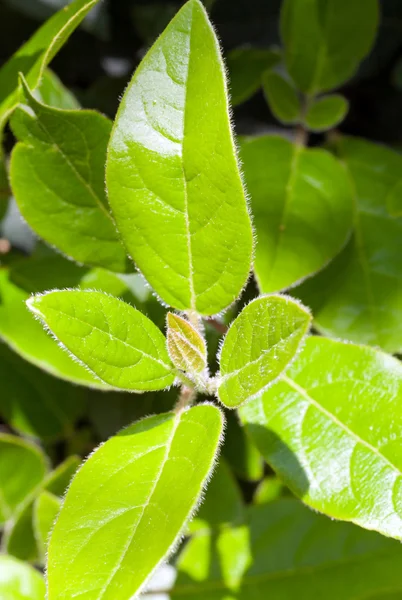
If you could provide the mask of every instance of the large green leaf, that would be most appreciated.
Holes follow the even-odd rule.
[[[83,389],[75,387],[50,376],[22,359],[3,344],[0,344],[0,379],[2,383],[2,391],[0,397],[0,413],[3,419],[14,429],[24,434],[48,440],[66,435],[72,431],[72,425],[85,408],[85,398]]]
[[[309,327],[311,318],[309,313],[303,306],[284,296],[262,296],[252,301],[233,322],[223,342],[220,357],[220,377],[218,381],[218,397],[223,404],[230,408],[236,407],[260,394],[278,378],[294,358]]]
[[[46,591],[43,577],[39,572],[29,565],[9,556],[0,555],[0,596],[2,600],[45,600],[45,595]]]
[[[0,70],[0,133],[11,113],[17,105],[19,100],[18,87],[18,79],[19,73],[24,74],[31,88],[36,88],[46,67],[62,47],[72,33],[92,8],[97,4],[99,0],[74,0],[72,3],[62,9],[47,21],[12,57]]]
[[[119,230],[131,255],[150,284],[167,304],[181,310],[194,310],[203,315],[215,314],[228,306],[236,299],[245,283],[250,269],[252,246],[252,232],[230,127],[224,70],[217,41],[200,0],[189,0],[173,20],[142,61],[123,98],[115,123],[108,152],[107,183],[110,204]]]
[[[258,398],[241,409],[241,417],[262,454],[290,488],[310,506],[335,518],[354,522],[369,529],[374,529],[388,536],[402,538],[402,452],[398,437],[402,426],[402,365],[395,359],[368,346],[359,346],[311,336],[297,359],[279,382]]]
[[[125,251],[119,240],[115,225],[108,209],[104,187],[104,170],[107,146],[111,130],[111,121],[94,111],[56,109],[40,103],[32,95],[28,87],[23,82],[24,96],[11,121],[14,134],[19,141],[12,153],[10,168],[11,187],[22,215],[35,232],[47,242],[78,262],[121,272],[125,271],[127,259]]]
[[[402,309],[402,218],[392,218],[388,212],[387,201],[399,186],[402,169],[402,159],[399,153],[359,139],[345,138],[339,144],[339,151],[346,164],[354,189],[354,218],[355,228],[353,237],[344,250],[324,271],[293,292],[313,309],[316,328],[327,335],[348,339],[355,342],[373,344],[393,353],[402,351],[402,321],[400,317]]]
[[[256,248],[254,268],[260,289],[265,293],[285,289],[322,268],[337,254],[345,243],[352,227],[353,205],[353,194],[346,172],[332,155],[321,149],[308,149],[277,136],[264,136],[243,141],[241,145],[241,155],[246,183],[251,199],[258,241]]]
[[[158,415],[140,421],[109,440],[92,455],[74,478],[51,536],[48,554],[48,600],[67,600],[84,592],[87,600],[113,599],[128,600],[139,591],[155,568],[171,550],[198,500],[214,462],[222,433],[223,417],[218,408],[211,405],[200,405],[183,412]]]
[[[105,385],[103,384],[83,367],[72,360],[43,329],[41,325],[32,318],[25,306],[25,301],[29,298],[29,294],[11,281],[9,272],[5,269],[0,269],[0,337],[16,352],[26,360],[55,376],[78,384],[105,389]]]
[[[47,470],[47,463],[45,457],[38,447],[33,444],[18,437],[0,433],[0,524],[11,519],[43,481]]]
[[[175,373],[167,351],[165,337],[152,321],[139,311],[118,299],[100,292],[81,290],[55,291],[35,296],[28,300],[27,305],[69,352],[103,382],[120,389],[140,391],[164,389],[174,383]]]
[[[387,592],[392,591],[399,594],[394,598],[401,598],[402,588],[400,573],[402,566],[402,550],[399,543],[346,523],[334,522],[307,509],[295,500],[288,499],[253,508],[249,512],[248,526],[224,529],[218,536],[205,532],[194,537],[186,546],[178,562],[179,575],[171,596],[172,600],[192,600],[204,598],[211,600],[258,600],[269,598],[276,600],[309,600],[313,598],[331,600],[360,600],[374,596],[378,600],[388,598]]]
[[[244,46],[233,49],[227,56],[227,66],[229,75],[230,93],[233,106],[239,105],[247,100],[256,93],[261,86],[261,79],[264,72],[273,67],[280,61],[281,54],[276,50]]]
[[[377,0],[285,0],[282,7],[281,30],[285,48],[285,58],[288,71],[300,89],[311,95],[337,87],[353,76],[361,61],[369,53],[377,31],[379,7]]]

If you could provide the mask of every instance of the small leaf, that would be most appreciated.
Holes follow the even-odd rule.
[[[252,301],[233,322],[223,342],[220,358],[221,376],[218,389],[219,400],[230,409],[236,407],[260,394],[278,378],[294,358],[304,337],[308,330],[311,318],[309,312],[303,306],[284,296],[263,296]]]
[[[33,524],[35,536],[38,546],[39,553],[43,562],[46,554],[49,536],[60,510],[61,504],[61,499],[54,495],[44,491],[39,495],[34,504],[33,519]]]
[[[402,589],[400,574],[402,555],[400,544],[375,533],[366,531],[348,523],[336,522],[315,513],[293,499],[285,499],[249,509],[247,526],[223,529],[218,535],[214,532],[201,532],[186,544],[177,564],[179,574],[174,588],[170,595],[171,600],[192,600],[204,598],[211,600],[255,600],[259,599],[292,600],[309,600],[313,598],[331,600],[360,600],[368,598],[378,600],[396,600],[400,598]],[[387,596],[391,590],[398,594],[394,596]]]
[[[263,74],[262,81],[264,93],[270,108],[274,116],[280,121],[285,124],[293,124],[298,122],[301,117],[302,108],[300,99],[297,91],[292,82],[281,73],[274,71],[268,71]]]
[[[0,555],[0,597],[4,600],[45,600],[45,595],[46,591],[45,584],[43,577],[38,571],[29,565],[12,557],[4,555]]]
[[[108,209],[104,188],[104,170],[107,146],[112,126],[110,121],[94,111],[64,111],[46,106],[36,101],[23,79],[23,98],[11,121],[13,132],[19,141],[12,153],[10,167],[11,186],[22,215],[35,232],[47,242],[78,262],[122,272],[126,269],[126,253],[119,240],[115,225]]]
[[[400,408],[402,400],[402,366],[399,361],[373,348],[334,341],[316,336],[308,339],[299,357],[278,383],[259,397],[240,410],[241,417],[263,456],[295,494],[312,507],[332,517],[353,522],[361,526],[398,539],[402,539],[402,454],[399,441],[402,419]]]
[[[167,330],[167,345],[170,357],[174,365],[180,370],[191,373],[200,373],[207,367],[207,357],[205,341],[190,323],[185,319],[173,313],[168,313],[167,318],[168,329]]]
[[[349,103],[342,95],[333,94],[333,95],[322,97],[312,102],[305,116],[305,124],[308,129],[315,132],[323,132],[336,126],[344,120],[349,108]]]
[[[38,557],[38,551],[37,542],[34,534],[33,525],[33,498],[31,498],[28,503],[23,506],[15,515],[13,519],[6,526],[2,541],[2,546],[5,552],[21,560],[32,562],[36,561]]]
[[[353,212],[353,192],[346,171],[333,156],[324,150],[304,148],[278,136],[263,136],[242,142],[241,151],[245,179],[251,198],[258,241],[254,266],[257,280],[260,290],[267,293],[286,289],[324,267],[344,246],[352,228]]]
[[[281,480],[276,477],[272,476],[267,476],[261,481],[256,490],[253,498],[253,502],[259,505],[268,503],[278,499],[282,494],[283,490],[286,489],[283,484]]]
[[[46,69],[40,82],[34,94],[36,99],[43,104],[60,109],[72,110],[76,110],[80,108],[80,104],[68,88],[64,86],[56,74],[49,69]]]
[[[47,440],[52,440],[65,436],[71,431],[74,421],[81,415],[85,408],[85,396],[82,389],[71,386],[60,380],[50,376],[23,360],[3,344],[0,344],[0,379],[2,383],[2,392],[0,396],[0,413],[3,418],[12,428],[21,433]]]
[[[44,479],[47,469],[47,463],[46,458],[36,445],[15,436],[4,434],[0,434],[0,524],[5,522],[14,517],[14,516],[27,500],[31,494],[35,491]]]
[[[106,177],[109,200],[116,223],[130,254],[149,283],[167,304],[179,310],[194,310],[202,315],[213,315],[228,307],[238,296],[249,275],[252,249],[252,233],[230,125],[224,69],[216,37],[200,0],[189,0],[179,12],[145,57],[136,72],[121,102],[109,145]]]
[[[63,8],[47,21],[12,57],[0,70],[0,132],[4,127],[6,121],[18,103],[18,77],[20,72],[26,77],[29,86],[33,89],[37,86],[46,67],[48,65],[91,9],[97,4],[99,0],[75,0]]]
[[[339,86],[353,76],[363,58],[369,53],[375,38],[379,17],[379,4],[377,0],[285,0],[282,6],[281,29],[282,37],[285,47],[285,58],[287,70],[301,91],[313,95],[322,91],[327,91]]]
[[[78,472],[71,485],[51,536],[48,554],[48,600],[60,600],[74,597],[85,590],[87,600],[99,600],[107,597],[128,600],[138,593],[156,567],[171,550],[195,507],[213,465],[222,433],[223,416],[217,407],[203,404],[176,414],[170,413],[149,417],[129,427],[97,449]]]
[[[402,218],[392,218],[389,213],[388,201],[400,187],[402,168],[402,158],[400,154],[385,147],[355,138],[342,138],[337,145],[337,149],[346,166],[353,187],[354,235],[340,255],[322,272],[291,292],[312,308],[316,328],[325,335],[378,346],[391,353],[402,352],[402,321],[400,317],[402,309]]]
[[[29,297],[27,293],[11,281],[9,270],[0,268],[0,337],[16,352],[24,359],[51,374],[71,382],[91,387],[104,389],[107,387],[91,374],[83,367],[72,360],[43,329],[39,322],[35,321],[26,309],[25,302]]]
[[[167,352],[165,338],[158,328],[142,313],[118,299],[100,292],[74,290],[56,291],[31,297],[27,302],[28,307],[44,324],[70,353],[103,382],[120,389],[139,391],[164,389],[174,383],[175,375]]]
[[[261,78],[263,73],[267,70],[275,66],[281,59],[281,54],[278,50],[258,48],[245,46],[236,48],[229,53],[226,61],[229,74],[230,93],[232,105],[236,106],[244,102],[254,95],[261,86]]]

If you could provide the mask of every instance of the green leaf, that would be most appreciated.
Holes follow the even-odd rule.
[[[28,307],[43,323],[70,354],[87,368],[103,382],[117,388],[132,391],[158,390],[166,388],[174,382],[175,374],[167,352],[166,339],[158,328],[142,313],[118,299],[100,292],[81,290],[55,291],[31,297],[27,302]]]
[[[307,128],[314,132],[322,132],[335,127],[344,120],[349,108],[349,102],[342,96],[334,93],[333,95],[322,97],[312,102],[307,111],[304,121]]]
[[[124,430],[101,446],[88,460],[73,479],[51,537],[48,554],[48,600],[65,600],[86,591],[86,600],[113,598],[128,600],[140,590],[156,567],[172,549],[196,504],[212,468],[222,433],[223,416],[217,407],[203,404],[179,413],[168,413],[147,418]]]
[[[260,480],[264,474],[264,464],[260,453],[250,438],[246,433],[245,428],[240,425],[237,413],[233,411],[227,411],[227,421],[224,444],[222,449],[222,453],[230,465],[237,477],[245,481],[249,481],[254,482]]]
[[[5,159],[0,148],[0,221],[2,220],[6,213],[8,206],[8,202],[11,194],[6,167],[6,161]]]
[[[46,477],[43,484],[44,489],[54,495],[59,496],[63,496],[72,478],[81,462],[80,456],[70,456],[55,469],[50,473]]]
[[[283,484],[279,478],[272,476],[267,476],[261,481],[256,490],[253,498],[253,502],[259,505],[268,503],[278,499],[282,494],[283,490],[285,489]]]
[[[91,9],[97,4],[99,0],[75,0],[63,8],[47,21],[12,57],[0,70],[0,132],[2,131],[8,118],[19,102],[18,83],[18,77],[21,72],[26,78],[29,86],[33,89],[38,85],[47,66],[58,52]]]
[[[353,215],[353,193],[346,172],[335,158],[323,149],[308,149],[277,136],[264,136],[244,141],[241,146],[241,155],[247,187],[250,194],[258,241],[254,265],[257,281],[261,292],[271,292],[286,289],[324,267],[343,247],[350,233]]]
[[[275,66],[281,59],[281,53],[277,50],[258,48],[244,46],[236,48],[229,53],[226,60],[229,76],[231,101],[234,107],[244,102],[254,95],[261,86],[261,78],[263,73],[267,70]]]
[[[379,6],[377,0],[285,0],[282,6],[281,29],[282,37],[285,47],[285,60],[288,71],[300,90],[311,95],[338,87],[353,76],[363,58],[369,53],[375,38],[379,17]]]
[[[281,73],[274,71],[268,71],[263,74],[262,79],[263,90],[269,106],[274,116],[280,121],[285,124],[293,124],[298,122],[301,117],[302,108],[300,99],[296,89],[291,81]]]
[[[40,102],[46,105],[62,109],[71,110],[80,109],[80,104],[68,88],[64,86],[62,82],[54,72],[49,69],[46,69],[41,80],[39,85],[34,94],[35,98]]]
[[[0,269],[0,337],[16,352],[26,360],[51,374],[71,382],[97,388],[105,389],[105,385],[103,384],[83,367],[75,362],[48,336],[39,323],[35,321],[26,309],[25,302],[29,297],[27,293],[11,281],[9,272],[5,269]]]
[[[180,370],[191,373],[200,373],[207,367],[207,356],[205,340],[201,336],[187,320],[173,313],[168,313],[167,318],[167,344],[169,355],[174,365]]]
[[[142,61],[123,97],[113,130],[108,152],[107,183],[110,204],[119,230],[131,256],[156,292],[169,305],[180,310],[194,310],[203,315],[212,315],[228,307],[238,296],[247,279],[250,267],[252,247],[252,232],[230,126],[224,69],[216,38],[200,0],[189,0],[179,12]]]
[[[390,591],[402,591],[400,572],[402,565],[402,551],[399,543],[346,523],[334,522],[307,509],[299,502],[288,499],[252,508],[249,512],[248,527],[228,528],[218,535],[205,532],[194,537],[185,547],[178,561],[179,575],[174,589],[170,596],[174,600],[192,600],[204,598],[211,600],[255,600],[265,598],[280,600],[322,598],[329,600],[359,600]],[[381,600],[389,597],[381,595]]]
[[[47,463],[46,458],[36,445],[15,436],[0,433],[0,524],[6,522],[14,516],[44,479],[47,469]]]
[[[21,560],[32,562],[36,561],[38,557],[38,549],[33,527],[33,497],[29,502],[22,507],[16,514],[12,521],[7,524],[2,541],[2,546],[5,552]]]
[[[321,273],[294,291],[313,311],[316,328],[326,335],[378,346],[391,353],[402,352],[402,322],[400,316],[402,309],[402,255],[401,251],[402,229],[402,218],[393,218],[389,215],[387,202],[400,185],[402,169],[402,158],[400,154],[381,146],[353,138],[343,138],[337,148],[347,167],[354,190],[354,235],[342,253]]]
[[[0,595],[3,600],[45,600],[45,595],[46,591],[45,584],[43,577],[36,569],[14,558],[4,555],[0,555]]]
[[[373,348],[335,341],[315,336],[308,339],[299,357],[279,382],[257,399],[241,409],[241,417],[262,454],[292,491],[314,508],[334,518],[351,521],[363,527],[376,530],[391,537],[402,538],[402,454],[398,436],[402,425],[400,406],[402,401],[402,366],[399,361]]]
[[[218,529],[229,524],[241,523],[244,519],[244,515],[245,509],[240,489],[230,469],[225,460],[221,458],[216,468],[205,495],[205,499],[202,504],[195,518],[189,525],[189,529],[190,533],[195,533],[207,529]]]
[[[229,408],[234,408],[260,394],[278,378],[294,358],[308,330],[311,318],[309,312],[301,305],[286,296],[262,296],[250,302],[233,322],[223,342],[220,357],[221,372],[218,387],[218,399]]]
[[[50,376],[26,362],[4,345],[0,343],[0,379],[2,383],[2,392],[0,396],[0,413],[3,419],[15,430],[21,433],[47,440],[51,440],[68,434],[72,429],[72,424],[82,413],[85,407],[85,397],[82,389],[71,386],[60,380]]]
[[[39,495],[34,504],[33,523],[34,531],[40,555],[43,561],[45,559],[49,536],[60,510],[61,504],[61,499],[54,495],[44,491]]]
[[[12,153],[10,167],[11,186],[22,215],[35,232],[48,243],[80,263],[97,266],[120,272],[126,269],[126,253],[120,241],[112,218],[108,209],[104,187],[104,170],[107,146],[111,130],[111,121],[94,111],[67,111],[53,108],[38,103],[23,80],[23,98],[11,121],[14,134],[19,141]]]

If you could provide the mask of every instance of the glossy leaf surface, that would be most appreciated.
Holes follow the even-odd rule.
[[[116,388],[131,390],[153,390],[164,389],[173,383],[175,376],[167,351],[165,338],[158,328],[142,313],[118,299],[100,292],[72,290],[51,292],[31,297],[27,306],[46,326],[68,351],[102,381]]]
[[[338,150],[347,167],[354,190],[354,235],[342,253],[322,272],[293,292],[313,309],[316,327],[324,334],[350,340],[355,342],[372,344],[392,353],[400,352],[402,348],[402,322],[400,318],[402,307],[402,218],[392,218],[388,211],[388,200],[398,190],[402,169],[402,157],[397,153],[384,147],[355,138],[345,138],[338,144]]]
[[[254,269],[261,292],[271,292],[285,289],[322,268],[339,252],[345,243],[352,227],[353,207],[353,193],[346,172],[332,155],[321,149],[308,149],[276,136],[264,136],[244,141],[240,147],[245,179],[251,200],[258,242],[256,248]]]
[[[275,71],[268,71],[263,74],[262,78],[263,90],[270,108],[274,116],[280,121],[285,124],[293,124],[298,122],[300,118],[302,109],[300,99],[297,91],[293,83],[280,73]]]
[[[4,600],[45,600],[45,594],[46,592],[44,579],[38,571],[29,565],[9,556],[4,555],[0,555],[0,597]]]
[[[262,78],[263,73],[274,66],[279,62],[281,57],[279,52],[275,50],[245,46],[236,48],[229,53],[226,60],[229,76],[230,95],[233,106],[239,105],[247,100],[256,93],[261,86]]]
[[[30,295],[11,281],[9,272],[5,269],[0,269],[0,337],[16,352],[26,360],[53,375],[71,382],[97,388],[106,388],[103,384],[83,367],[72,360],[43,329],[40,323],[36,322],[26,309],[25,303]]]
[[[379,7],[377,0],[298,0],[284,0],[282,7],[281,32],[285,47],[285,58],[288,71],[300,89],[311,95],[337,87],[354,75],[361,61],[370,51],[377,30]]]
[[[311,318],[309,313],[303,306],[284,296],[263,296],[250,302],[233,322],[224,340],[220,356],[220,381],[218,389],[218,396],[221,402],[228,407],[233,408],[238,406],[259,394],[270,385],[287,367],[294,358],[309,327]]]
[[[181,413],[168,413],[147,418],[133,425],[108,441],[93,454],[79,471],[71,485],[51,537],[49,548],[48,588],[49,600],[67,600],[85,590],[87,600],[113,599],[128,600],[139,591],[155,568],[170,550],[195,506],[214,462],[222,431],[222,413],[213,405],[199,405]]]
[[[209,600],[259,600],[263,598],[274,598],[278,600],[325,598],[329,600],[358,600],[374,597],[383,600],[388,599],[387,592],[391,590],[401,592],[400,571],[402,564],[402,550],[399,543],[347,523],[334,522],[309,510],[294,500],[283,500],[250,509],[247,526],[225,529],[217,536],[205,532],[194,537],[186,546],[178,562],[179,575],[171,596],[172,600],[190,600],[205,598]]]
[[[201,2],[189,0],[179,12],[145,57],[136,72],[121,102],[109,146],[107,169],[107,184],[110,204],[119,230],[130,254],[145,277],[160,297],[169,305],[180,310],[192,309],[203,315],[212,315],[226,308],[236,299],[247,279],[250,267],[252,247],[252,232],[230,127],[224,70],[217,40]]]
[[[104,170],[107,146],[111,130],[111,121],[94,111],[70,111],[55,109],[38,102],[23,81],[24,93],[20,104],[11,120],[13,131],[20,143],[13,150],[10,168],[11,186],[22,215],[35,232],[48,243],[78,262],[122,272],[126,269],[126,253],[118,238],[116,229],[108,208],[104,188]]]
[[[75,0],[59,11],[40,28],[34,34],[12,57],[0,70],[0,130],[2,130],[7,119],[18,103],[18,79],[19,73],[23,73],[32,89],[36,87],[46,67],[58,52],[91,9],[97,4],[99,0]]]
[[[12,428],[21,433],[47,440],[65,436],[72,430],[72,425],[85,408],[85,398],[83,389],[72,386],[43,372],[22,359],[3,344],[0,344],[0,379],[2,383],[2,392],[0,396],[0,413],[3,418]]]
[[[186,319],[172,313],[168,313],[167,322],[168,327],[167,334],[167,344],[170,357],[173,363],[178,369],[192,373],[199,373],[204,370],[207,364],[206,346],[203,338]]]
[[[308,339],[300,355],[281,380],[259,398],[241,409],[241,417],[262,454],[289,487],[310,506],[335,518],[352,521],[363,527],[376,530],[391,537],[402,538],[402,454],[399,442],[399,432],[401,427],[402,381],[402,367],[399,361],[373,348],[334,341],[316,336]]]
[[[31,443],[15,436],[4,434],[0,434],[0,523],[3,523],[13,517],[18,510],[34,491],[40,485],[44,478],[47,470],[47,464],[46,459],[38,447]]]
[[[313,132],[321,132],[333,128],[343,121],[348,111],[349,105],[346,99],[340,95],[335,94],[322,97],[312,102],[307,111],[304,119],[306,127]]]

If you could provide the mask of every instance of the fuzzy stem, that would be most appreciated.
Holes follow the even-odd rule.
[[[197,394],[196,390],[187,386],[183,385],[177,402],[175,408],[175,412],[180,412],[191,405],[195,399]]]
[[[221,334],[223,335],[227,333],[228,329],[229,329],[228,326],[221,322],[213,318],[207,318],[207,323],[211,325],[214,328]]]

